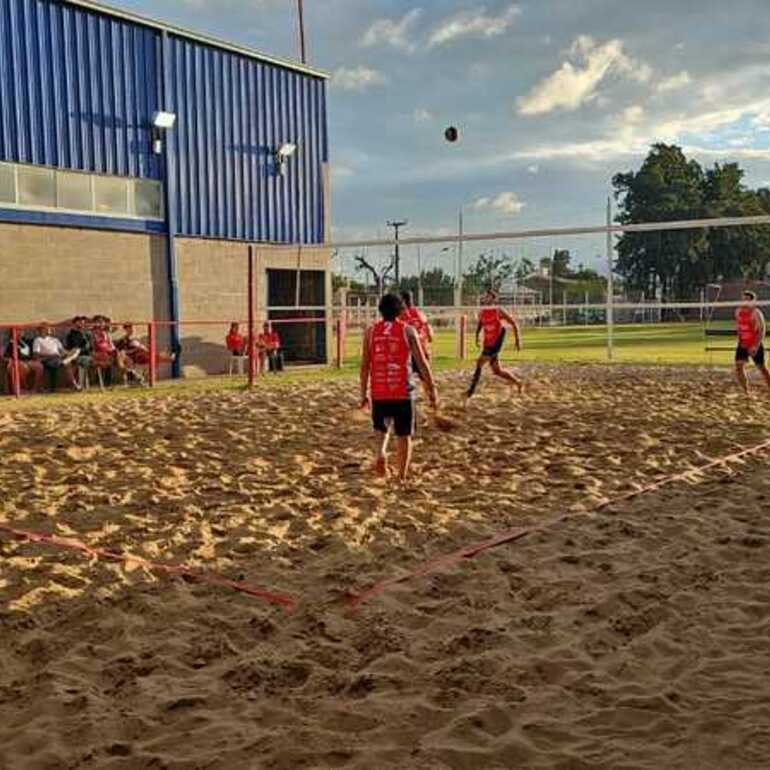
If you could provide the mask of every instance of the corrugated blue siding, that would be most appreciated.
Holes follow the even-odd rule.
[[[169,133],[169,149],[174,155],[176,233],[180,235],[245,239],[258,241],[320,243],[323,239],[324,206],[322,167],[328,156],[324,80],[175,34],[168,37],[167,59],[169,91],[163,99],[162,44],[160,30],[54,0],[0,0],[0,159],[117,175],[163,179],[163,168],[151,151],[149,126],[153,112],[161,108],[178,113],[177,127]],[[280,142],[295,142],[299,150],[287,164],[285,177],[276,176],[271,153]]]
[[[178,124],[170,140],[177,155],[177,225],[179,233],[261,241],[317,243],[323,241],[323,195],[322,164],[326,159],[324,81],[179,37],[169,37],[171,88],[167,107],[178,114]],[[287,162],[285,176],[276,175],[272,150],[286,141],[297,145],[297,153]]]
[[[159,164],[150,151],[149,122],[159,103],[158,72],[159,36],[155,31],[62,3],[45,0],[0,0],[0,159],[125,176],[159,178]]]

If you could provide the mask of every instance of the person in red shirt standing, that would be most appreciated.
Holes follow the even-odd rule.
[[[404,309],[402,300],[395,294],[386,294],[380,299],[379,308],[382,319],[366,330],[364,338],[360,375],[361,403],[364,408],[371,405],[373,426],[378,435],[378,446],[375,467],[379,475],[387,476],[387,450],[389,439],[389,425],[392,421],[396,438],[396,463],[399,480],[405,481],[408,475],[417,416],[414,401],[414,386],[412,380],[413,361],[428,390],[431,405],[436,409],[437,395],[430,366],[425,356],[416,330],[402,321],[400,317]]]
[[[770,388],[770,372],[767,367],[763,342],[765,337],[766,327],[764,315],[755,305],[756,295],[750,291],[745,291],[742,296],[743,302],[737,309],[735,313],[738,341],[735,357],[737,379],[745,394],[749,396],[749,384],[745,369],[747,363],[750,357],[762,375],[766,383]]]
[[[417,332],[425,354],[426,359],[430,362],[432,358],[431,351],[431,347],[433,340],[433,331],[424,313],[414,305],[412,291],[405,291],[400,294],[405,307],[401,319],[407,324],[414,327]]]
[[[228,335],[226,337],[226,346],[227,348],[233,356],[244,356],[246,353],[247,342],[244,336],[241,334],[239,324],[232,321]]]
[[[522,381],[510,372],[502,368],[499,363],[499,356],[503,346],[506,332],[503,322],[507,322],[511,327],[514,333],[516,350],[520,352],[521,344],[519,328],[515,319],[497,305],[497,293],[490,289],[482,298],[482,307],[479,312],[476,334],[476,346],[479,347],[479,337],[483,329],[483,346],[481,354],[478,359],[472,381],[466,395],[468,399],[473,395],[479,382],[484,364],[489,363],[494,374],[510,383],[521,393],[523,386]]]

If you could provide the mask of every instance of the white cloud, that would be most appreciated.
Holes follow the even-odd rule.
[[[598,45],[590,36],[580,36],[574,42],[568,54],[571,61],[565,61],[560,68],[536,85],[529,94],[518,100],[519,112],[524,115],[536,115],[545,114],[557,109],[572,111],[597,98],[597,88],[606,77],[613,75],[623,75],[639,82],[647,82],[652,74],[651,68],[645,63],[637,61],[625,54],[622,40],[614,39]]]
[[[333,164],[331,171],[333,178],[338,181],[352,177],[355,173],[352,167],[344,164]]]
[[[472,204],[474,209],[481,210],[491,210],[508,215],[514,215],[520,213],[526,204],[520,200],[516,194],[510,191],[500,193],[496,196],[479,198]]]
[[[634,105],[625,109],[623,113],[623,122],[628,125],[631,125],[640,123],[644,116],[644,110],[642,106],[638,105]]]
[[[511,4],[496,16],[488,14],[485,7],[481,6],[471,10],[463,11],[441,22],[431,33],[428,40],[428,46],[432,48],[446,44],[465,37],[490,38],[504,34],[522,11],[516,4]]]
[[[692,78],[686,70],[684,70],[679,73],[661,81],[656,86],[656,92],[663,93],[678,90],[687,86],[692,82]]]
[[[414,111],[414,118],[415,122],[420,123],[431,122],[434,118],[433,114],[428,110],[424,108],[416,108]]]
[[[387,81],[385,75],[378,71],[365,66],[359,66],[350,68],[340,67],[332,74],[332,85],[342,90],[354,92],[363,93],[373,87],[384,85]]]
[[[527,167],[528,174],[529,173],[533,175],[537,175],[539,172],[540,168],[538,164],[532,164]]]
[[[401,19],[396,21],[389,19],[378,19],[367,29],[361,41],[361,46],[368,47],[380,45],[386,45],[403,51],[412,52],[416,49],[416,45],[410,38],[411,29],[421,16],[422,8],[414,8],[404,15]]]

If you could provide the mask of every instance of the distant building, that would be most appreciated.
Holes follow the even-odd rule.
[[[0,0],[0,315],[3,321],[31,322],[44,317],[56,321],[77,313],[104,313],[115,319],[183,321],[244,319],[246,312],[248,247],[256,246],[258,307],[304,305],[320,308],[308,314],[321,317],[331,304],[330,255],[323,245],[329,229],[329,177],[325,74],[309,68],[83,0]],[[320,361],[327,357],[328,323],[282,326],[288,357]],[[184,326],[181,333],[184,362],[217,369],[217,352],[226,332],[218,327]],[[302,271],[301,289],[297,291],[297,271]]]

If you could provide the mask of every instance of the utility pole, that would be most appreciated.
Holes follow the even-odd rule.
[[[394,254],[394,275],[396,287],[400,282],[400,259],[399,236],[400,228],[408,225],[408,220],[395,221],[388,221],[386,226],[394,228],[395,251]]]
[[[307,64],[305,33],[303,0],[298,0],[298,30],[299,38],[300,58],[301,64]]]
[[[417,246],[417,255],[418,277],[418,293],[417,304],[421,307],[424,303],[423,281],[422,276],[421,249],[421,245],[419,243]]]

